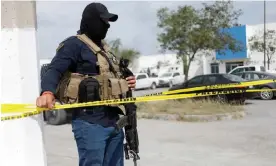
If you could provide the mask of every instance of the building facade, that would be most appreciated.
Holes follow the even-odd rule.
[[[189,78],[194,77],[195,75],[215,73],[227,73],[233,69],[238,66],[246,66],[250,65],[259,66],[264,66],[264,53],[251,50],[249,44],[249,39],[253,36],[260,34],[262,35],[264,31],[264,27],[263,23],[258,25],[244,25],[236,27],[231,28],[227,30],[232,36],[242,44],[243,48],[241,51],[233,53],[233,52],[225,49],[224,54],[220,54],[216,52],[200,52],[195,59],[191,64],[189,72]],[[148,68],[152,68],[156,72],[156,67],[160,61],[163,63],[163,68],[162,73],[172,71],[171,68],[177,69],[178,71],[183,73],[183,66],[181,60],[177,59],[176,55],[172,54],[162,54],[158,55],[141,56],[136,62],[135,72],[140,72]],[[276,71],[276,54],[272,59],[269,64],[270,68],[268,70],[268,66],[266,63],[266,70]],[[276,23],[267,23],[266,26],[267,30],[276,30]]]
[[[204,58],[207,62],[206,61],[205,72],[203,73],[227,73],[236,67],[245,65],[264,66],[264,53],[262,52],[258,52],[250,49],[249,42],[249,40],[252,36],[260,34],[262,35],[264,31],[264,27],[263,23],[258,25],[245,25],[237,27],[234,27],[229,30],[230,34],[237,40],[241,42],[245,49],[241,51],[236,53],[232,53],[231,51],[225,51],[225,54],[214,53],[212,56]],[[271,60],[269,64],[269,69],[268,66],[268,62],[266,62],[266,70],[271,70],[275,71],[276,69],[276,54]],[[276,23],[268,23],[270,24],[266,24],[267,31],[268,30],[276,30]]]

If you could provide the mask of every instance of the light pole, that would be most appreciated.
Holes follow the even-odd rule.
[[[266,0],[264,0],[264,36],[263,34],[264,38],[263,41],[264,39],[264,67],[266,72]]]

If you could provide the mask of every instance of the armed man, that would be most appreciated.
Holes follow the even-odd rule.
[[[54,109],[56,99],[67,104],[89,102],[103,100],[121,99],[129,96],[126,95],[131,92],[131,88],[135,88],[136,81],[134,76],[127,68],[127,63],[123,60],[119,60],[112,54],[104,41],[108,30],[110,26],[109,22],[114,22],[118,19],[118,15],[109,13],[106,7],[100,3],[91,3],[85,7],[83,12],[79,30],[77,35],[69,37],[60,43],[55,56],[52,60],[48,69],[41,81],[41,96],[38,97],[36,103],[38,107]],[[131,121],[127,120],[129,124],[118,126],[119,115],[125,113],[115,104],[102,106],[79,108],[74,108],[72,118],[72,130],[75,138],[79,156],[79,166],[124,166],[124,149],[127,147],[123,145],[125,135],[121,127],[125,127],[125,133],[130,135],[128,147],[137,148],[128,150],[137,152],[138,147],[130,144],[139,142],[132,139],[133,137],[137,137],[136,124],[135,120],[135,129],[130,125]],[[134,104],[125,105],[125,109],[137,111]],[[136,132],[136,136],[131,135]],[[127,75],[125,71],[129,71]]]

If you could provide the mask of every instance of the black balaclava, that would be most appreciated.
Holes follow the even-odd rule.
[[[84,10],[83,12],[81,21],[80,26],[80,32],[81,34],[85,34],[99,46],[101,45],[101,40],[105,38],[110,25],[108,21],[116,21],[118,17],[117,15],[109,13],[107,9],[103,4],[99,3],[92,3],[88,5],[87,5]]]

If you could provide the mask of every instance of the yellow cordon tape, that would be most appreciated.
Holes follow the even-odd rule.
[[[152,94],[145,95],[147,96],[162,95],[166,95],[178,93],[189,92],[201,90],[210,90],[219,89],[236,88],[245,87],[259,85],[275,82],[276,82],[276,80],[275,80],[269,79],[271,80],[264,80],[250,81],[238,83],[222,84],[213,85],[207,86],[196,87],[192,88],[182,89],[170,91],[161,92]]]
[[[198,93],[184,94],[171,95],[163,96],[165,95],[159,96],[139,97],[131,98],[116,100],[110,100],[91,102],[74,104],[58,105],[57,104],[53,110],[84,107],[91,106],[96,106],[112,104],[119,104],[128,103],[139,102],[158,101],[163,100],[180,99],[198,97],[210,96],[214,95],[225,94],[231,94],[249,92],[260,92],[265,90],[256,89],[253,89],[249,90],[225,90],[221,91],[205,92]],[[32,105],[20,105],[21,108],[25,108],[23,109],[17,110],[25,113],[18,115],[1,117],[1,121],[18,119],[22,118],[39,114],[44,111],[48,111],[43,108],[38,108]],[[11,107],[9,108],[7,107],[4,109],[8,109],[15,110],[15,107]],[[271,89],[268,91],[276,91],[276,89]],[[36,111],[31,111],[34,110]]]
[[[166,95],[178,93],[189,92],[200,90],[210,90],[217,89],[236,88],[250,86],[259,85],[274,82],[276,82],[276,80],[260,80],[258,81],[251,81],[239,83],[225,84],[206,86],[198,87],[168,91],[147,95],[146,96]],[[20,113],[28,111],[28,112],[35,107],[33,104],[2,104],[2,109],[1,113],[3,114],[8,113]],[[138,102],[133,98],[129,98],[127,99],[123,99],[123,101],[114,100],[98,101],[101,103],[96,105],[91,105],[87,103],[72,104],[62,105],[68,108],[72,108],[83,107],[77,105],[90,106],[94,106],[110,104],[121,104],[127,101],[127,100]],[[186,98],[187,94],[182,94],[183,97],[180,98]],[[143,97],[138,97],[141,98],[143,102],[143,98],[146,102],[147,101],[149,100],[145,100],[145,96]],[[63,109],[65,108],[60,108],[57,106],[53,109]],[[194,97],[196,96],[190,96],[189,94],[188,98]],[[165,99],[166,101],[166,97],[162,97],[164,101]],[[151,101],[152,101],[150,97],[149,99]],[[95,103],[93,102],[88,102],[91,103]],[[36,109],[40,109],[42,108],[38,108]]]
[[[66,109],[83,107],[96,106],[115,104],[134,103],[140,102],[157,101],[164,100],[179,99],[199,97],[209,96],[223,94],[230,94],[250,92],[274,91],[276,90],[276,89],[263,90],[259,89],[241,89],[216,91],[208,92],[204,92],[185,94],[174,94],[177,93],[190,92],[200,90],[212,90],[216,89],[237,88],[258,85],[274,82],[276,82],[276,80],[260,80],[258,81],[254,81],[244,82],[236,84],[225,84],[209,86],[205,86],[186,89],[175,90],[152,94],[140,97],[135,97],[123,99],[108,100],[91,102],[84,103],[66,104],[63,105],[57,104],[55,106],[52,110]],[[10,116],[1,117],[1,121],[7,120],[18,119],[39,114],[44,111],[48,110],[44,108],[39,108],[32,104],[1,104],[1,114],[20,113],[24,113],[20,115]]]
[[[28,117],[40,114],[41,113],[43,112],[41,111],[34,111],[30,112],[31,111],[27,112],[26,112],[22,114],[9,116],[1,117],[1,121],[5,121],[10,120],[19,119]]]

